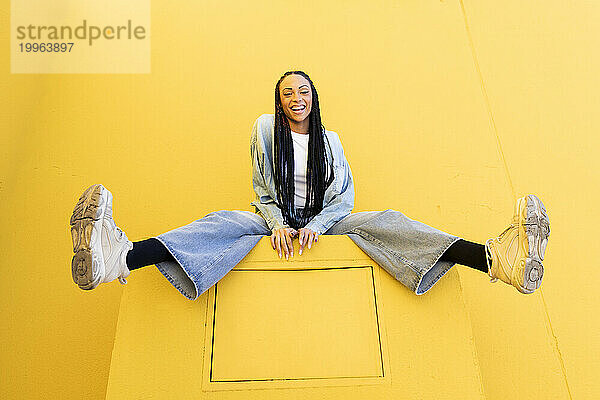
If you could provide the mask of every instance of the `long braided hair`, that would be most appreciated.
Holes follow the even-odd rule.
[[[324,140],[325,133],[321,120],[318,96],[314,84],[306,73],[302,71],[287,71],[278,81],[275,88],[274,148],[274,179],[277,192],[278,201],[285,223],[296,230],[303,227],[316,215],[322,210],[325,191],[334,179],[333,168],[327,168],[327,158]],[[309,81],[312,93],[312,107],[309,116],[309,134],[306,177],[307,183],[305,206],[298,211],[295,206],[294,157],[293,143],[290,126],[283,110],[279,91],[282,80],[290,74],[301,75]]]

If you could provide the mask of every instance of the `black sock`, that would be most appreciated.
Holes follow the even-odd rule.
[[[161,242],[155,238],[151,238],[133,243],[133,248],[128,253],[126,259],[127,266],[129,270],[132,270],[140,268],[144,266],[151,265],[165,261],[174,260],[173,256]]]
[[[485,246],[480,244],[471,242],[461,239],[452,244],[441,257],[440,260],[449,261],[463,265],[488,273],[488,268],[486,258]]]

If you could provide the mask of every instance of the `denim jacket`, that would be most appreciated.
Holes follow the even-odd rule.
[[[263,217],[271,231],[289,227],[283,220],[282,212],[277,202],[277,194],[275,185],[273,168],[274,152],[274,114],[263,114],[256,119],[252,130],[250,151],[252,160],[253,176],[253,187],[257,198],[251,203],[255,208],[255,212]],[[322,211],[311,219],[305,227],[320,234],[324,233],[337,222],[351,213],[354,205],[354,188],[351,170],[344,153],[338,134],[332,131],[325,130],[325,143],[328,166],[331,165],[331,157],[333,157],[334,179],[325,192]]]

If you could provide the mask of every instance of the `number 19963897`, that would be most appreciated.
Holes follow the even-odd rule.
[[[37,43],[19,43],[20,52],[71,52],[74,43]]]

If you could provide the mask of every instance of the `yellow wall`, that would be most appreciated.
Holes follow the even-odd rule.
[[[8,49],[9,1],[2,1],[0,43],[5,51],[0,63],[0,196],[2,272],[0,310],[2,317],[0,392],[2,398],[104,398],[122,288],[116,282],[88,293],[75,288],[70,276],[71,247],[68,220],[77,196],[92,183],[103,183],[114,195],[115,220],[133,241],[154,236],[219,209],[250,209],[249,131],[256,116],[273,109],[273,86],[282,72],[293,67],[306,70],[317,84],[325,127],[340,133],[356,182],[356,211],[394,208],[433,226],[479,242],[503,230],[511,215],[515,196],[536,192],[548,207],[552,229],[542,290],[529,297],[501,284],[490,285],[484,274],[458,266],[471,321],[487,398],[598,398],[600,383],[595,378],[599,370],[600,328],[593,286],[600,276],[594,265],[598,216],[594,209],[600,198],[598,149],[599,29],[600,6],[595,3],[531,2],[477,2],[471,0],[410,2],[387,1],[307,2],[199,2],[179,4],[152,2],[152,73],[147,75],[11,75]]]

